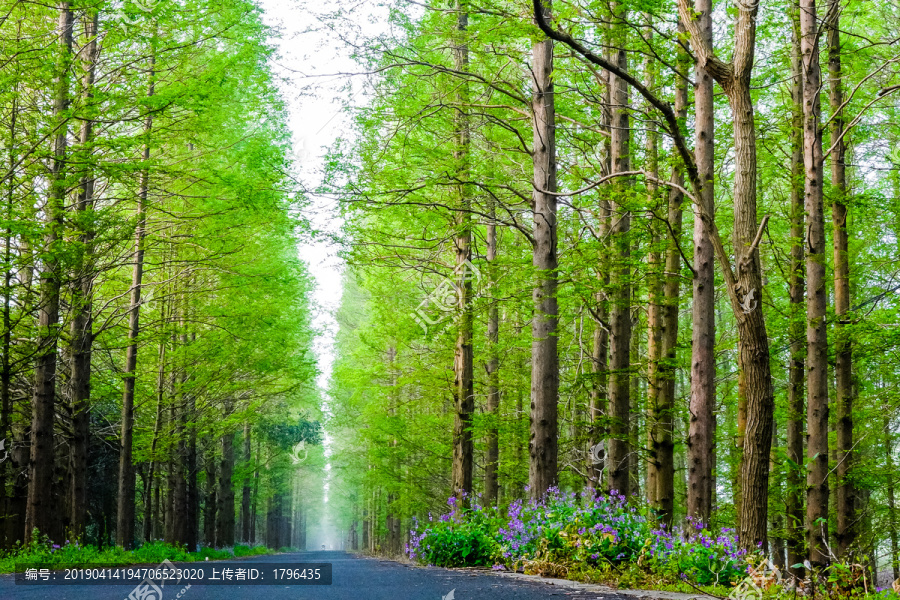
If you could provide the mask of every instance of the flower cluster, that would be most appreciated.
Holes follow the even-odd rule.
[[[595,566],[633,562],[653,571],[678,577],[682,574],[701,584],[715,583],[727,585],[742,579],[747,575],[746,551],[739,549],[734,531],[726,529],[714,534],[695,521],[689,520],[684,528],[663,529],[650,510],[639,508],[620,493],[582,497],[551,488],[541,501],[513,501],[505,512],[493,507],[482,507],[473,502],[471,506],[454,497],[448,499],[449,513],[436,520],[417,525],[411,533],[407,551],[410,557],[421,562],[443,566],[492,565],[496,568],[511,567],[517,563],[542,557],[573,565]]]

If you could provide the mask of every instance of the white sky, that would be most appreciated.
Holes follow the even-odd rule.
[[[347,137],[349,133],[348,115],[343,112],[343,103],[348,91],[339,89],[348,82],[348,78],[328,74],[356,72],[360,69],[333,35],[303,31],[316,23],[297,0],[257,0],[264,11],[264,22],[282,33],[275,42],[281,54],[272,66],[276,75],[286,79],[281,86],[281,93],[289,108],[289,124],[300,171],[298,175],[308,190],[314,190],[321,180],[324,154],[338,137]],[[313,298],[317,307],[313,324],[321,332],[314,343],[320,375],[318,381],[327,412],[327,388],[334,358],[334,338],[337,328],[335,314],[340,305],[342,290],[341,281],[343,265],[337,254],[339,249],[319,236],[313,242],[301,245],[299,252],[317,283]],[[307,194],[311,207],[305,214],[316,230],[333,233],[339,231],[341,224],[337,206],[332,198]],[[310,527],[308,548],[317,548],[321,543],[337,548],[343,537],[343,533],[331,529],[326,523],[320,523],[318,528]],[[340,0],[314,0],[314,10],[322,12],[338,10],[342,4]],[[360,80],[355,82],[351,97],[357,105],[365,100]],[[327,504],[330,464],[326,464],[322,498]],[[315,85],[315,99],[303,94],[314,81]],[[369,20],[365,28],[378,31],[377,21]],[[330,453],[328,436],[326,431],[325,444],[326,462]],[[330,520],[326,513],[324,521]]]

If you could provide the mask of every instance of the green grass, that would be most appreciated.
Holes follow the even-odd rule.
[[[0,573],[14,573],[16,563],[40,563],[49,566],[68,564],[106,564],[112,566],[122,566],[140,564],[158,564],[166,560],[174,562],[190,562],[212,560],[225,560],[237,557],[244,557],[273,554],[273,551],[263,546],[250,547],[245,545],[237,545],[232,549],[223,549],[203,548],[196,552],[188,552],[185,548],[161,542],[150,542],[136,549],[128,551],[118,547],[99,549],[95,546],[72,543],[61,546],[51,544],[44,541],[0,553]]]

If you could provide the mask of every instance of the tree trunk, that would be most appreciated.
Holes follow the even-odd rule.
[[[157,396],[156,414],[153,437],[150,450],[150,458],[145,493],[144,538],[145,543],[152,539],[152,528],[154,513],[151,494],[158,462],[156,456],[164,413],[163,403],[164,397],[165,373],[166,339],[164,335],[160,339],[158,355]],[[166,323],[164,303],[161,312],[161,322]]]
[[[630,474],[631,385],[630,358],[632,330],[630,264],[630,217],[624,197],[628,193],[629,184],[619,179],[613,187],[613,224],[611,231],[613,265],[611,269],[610,302],[609,408],[610,432],[607,469],[610,489],[626,495],[630,492]],[[629,89],[625,80],[611,72],[610,83],[612,100],[611,155],[612,173],[630,171],[630,142]],[[612,51],[616,65],[625,72],[628,68],[627,57],[620,39],[613,44],[620,46]],[[621,3],[617,3],[614,10],[620,12],[619,18],[625,18]],[[619,28],[618,34],[624,33],[624,28]]]
[[[56,393],[57,355],[62,260],[60,247],[63,242],[66,188],[65,166],[68,130],[66,113],[70,103],[68,74],[72,47],[73,12],[69,1],[60,1],[58,5],[59,50],[56,71],[53,111],[53,121],[60,126],[54,139],[48,192],[44,263],[41,279],[35,382],[32,406],[31,445],[28,492],[25,521],[25,543],[31,543],[35,528],[44,533],[49,532],[56,511],[52,505],[52,487],[54,471],[54,457],[53,436]]]
[[[91,245],[95,234],[91,216],[85,216],[93,212],[94,181],[92,172],[86,171],[81,179],[76,207],[79,215],[81,234],[82,253],[73,290],[71,336],[72,369],[71,376],[72,436],[70,462],[71,481],[69,514],[71,539],[81,539],[85,531],[87,511],[87,476],[88,448],[90,433],[90,402],[91,350],[93,339],[92,325],[93,265]],[[93,10],[85,17],[84,26],[87,43],[82,53],[82,95],[85,106],[92,107],[93,89],[98,50],[97,36],[99,11]],[[82,122],[79,138],[80,147],[87,153],[93,137],[92,111]]]
[[[805,211],[808,217],[808,233],[806,263],[807,291],[807,386],[808,400],[807,425],[808,437],[807,458],[810,464],[807,476],[807,502],[806,523],[810,560],[814,564],[822,566],[828,562],[825,534],[828,512],[828,414],[827,331],[826,327],[825,244],[823,189],[823,171],[824,163],[820,122],[820,99],[821,71],[819,62],[818,25],[815,0],[800,0],[801,55],[804,78],[803,86],[805,193]]]
[[[688,437],[688,482],[687,515],[706,525],[710,524],[714,490],[712,483],[715,440],[713,433],[715,400],[715,321],[714,298],[715,291],[714,250],[708,231],[701,218],[695,218],[693,231],[694,249],[693,279],[690,414]],[[713,219],[715,214],[714,191],[714,147],[715,133],[713,92],[714,84],[711,74],[698,62],[695,67],[695,153],[699,178],[702,185],[698,198],[703,210]],[[712,45],[712,0],[696,0],[697,26],[705,44]]]
[[[222,437],[222,458],[221,462],[218,495],[217,536],[217,547],[229,547],[234,545],[235,531],[235,511],[233,482],[232,482],[234,463],[233,441],[234,433],[224,433]]]
[[[529,490],[531,498],[538,499],[544,496],[549,488],[557,484],[558,439],[558,407],[559,366],[557,348],[558,341],[557,266],[557,198],[553,194],[557,191],[556,172],[555,106],[553,75],[553,41],[543,38],[533,43],[532,85],[534,218],[533,233],[533,266],[536,278],[533,293],[531,401]],[[545,9],[546,18],[550,19],[551,7],[549,2]]]
[[[804,569],[792,567],[805,561],[804,491],[805,486],[800,475],[804,470],[805,354],[803,308],[805,287],[804,258],[805,216],[804,212],[803,121],[802,101],[803,97],[803,84],[800,51],[799,9],[795,2],[792,6],[793,31],[791,64],[792,72],[792,104],[791,155],[790,215],[791,223],[791,258],[789,280],[790,310],[790,353],[788,399],[788,410],[786,451],[788,460],[786,500],[787,554],[788,567],[794,576],[801,577]]]
[[[499,465],[499,405],[500,401],[498,344],[499,340],[499,309],[496,297],[496,268],[494,264],[497,256],[497,230],[495,220],[495,206],[492,198],[490,204],[490,220],[487,226],[487,255],[490,297],[488,312],[487,334],[489,349],[489,358],[486,365],[488,380],[487,413],[490,420],[488,424],[484,492],[484,505],[489,506],[497,504],[499,495],[498,471]]]
[[[244,438],[243,443],[245,467],[246,471],[243,484],[242,493],[241,513],[242,533],[242,540],[249,545],[252,540],[250,532],[250,510],[251,490],[250,485],[251,445],[251,431],[250,422],[246,421],[244,427]]]
[[[853,447],[853,411],[854,391],[851,335],[846,326],[850,321],[848,314],[851,305],[849,255],[849,235],[847,225],[846,178],[844,125],[840,29],[840,13],[842,8],[838,0],[829,0],[826,19],[831,116],[831,181],[834,198],[832,205],[834,274],[835,334],[835,387],[837,414],[837,544],[839,557],[846,557],[857,539],[856,493],[851,474],[854,462]]]
[[[205,487],[204,534],[204,538],[207,546],[213,547],[217,547],[216,538],[217,496],[216,468],[215,453],[214,448],[210,447],[207,455],[205,459],[205,474],[206,478]]]
[[[128,345],[126,351],[120,448],[117,526],[117,545],[126,548],[131,548],[134,542],[135,498],[135,476],[132,458],[133,423],[134,419],[134,396],[136,376],[140,310],[143,275],[146,228],[146,218],[149,172],[146,164],[150,156],[149,140],[143,146],[142,159],[145,163],[141,176],[137,214],[138,219],[135,235],[135,247],[129,315]],[[148,97],[153,97],[155,90],[155,52],[150,58]],[[144,125],[145,136],[151,132],[153,121],[153,112],[148,110]]]
[[[455,381],[454,390],[456,407],[453,437],[452,490],[454,495],[471,494],[473,490],[474,442],[471,428],[474,411],[473,321],[471,301],[473,274],[470,270],[471,246],[471,198],[467,183],[457,186],[459,210],[456,214],[456,231],[454,237],[456,260],[456,287],[459,315],[454,364]],[[455,140],[454,157],[459,180],[464,181],[468,179],[469,144],[470,140],[469,121],[465,106],[468,102],[467,84],[463,78],[458,84],[457,102],[461,105],[454,114],[454,136]],[[467,40],[468,16],[468,0],[456,0],[457,18],[453,51],[455,70],[463,74],[468,70],[469,60]]]

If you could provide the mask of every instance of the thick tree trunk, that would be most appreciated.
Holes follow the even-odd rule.
[[[555,105],[553,74],[553,41],[543,38],[533,42],[532,89],[533,137],[533,183],[534,187],[533,264],[536,278],[533,295],[531,398],[530,457],[529,482],[531,499],[540,499],[558,480],[558,406],[559,366],[557,348],[558,341],[557,266],[557,198],[553,194],[557,191],[556,172]],[[551,8],[549,4],[545,8],[545,17],[550,18]]]
[[[496,298],[496,290],[497,276],[495,264],[497,256],[497,229],[495,221],[495,204],[490,200],[490,220],[487,226],[487,254],[490,301],[488,312],[487,334],[489,349],[489,358],[485,366],[488,379],[487,404],[486,410],[489,420],[487,435],[487,444],[485,462],[484,504],[487,506],[496,505],[499,497],[498,471],[499,467],[499,406],[500,402],[498,345],[499,341],[499,309]]]
[[[828,380],[826,312],[827,304],[825,277],[826,268],[823,187],[824,162],[820,124],[820,100],[821,70],[819,61],[818,24],[815,0],[800,0],[801,57],[804,79],[803,86],[805,193],[805,210],[808,220],[808,233],[806,263],[807,291],[807,421],[809,470],[807,476],[807,502],[806,523],[810,560],[814,564],[823,565],[828,562],[826,543],[828,511],[828,460]]]
[[[57,357],[62,258],[60,245],[63,239],[66,187],[65,165],[68,130],[65,114],[70,102],[68,74],[72,47],[73,14],[70,1],[60,1],[58,5],[59,15],[58,24],[59,40],[58,63],[56,67],[53,120],[61,125],[54,139],[46,210],[47,218],[45,238],[45,252],[41,277],[35,384],[32,405],[31,444],[25,524],[25,543],[31,543],[35,528],[44,533],[49,532],[56,512],[51,504],[54,469],[53,435],[56,393]]]
[[[805,483],[801,476],[805,469],[804,439],[805,393],[805,348],[803,309],[805,286],[804,259],[805,217],[804,209],[803,122],[802,102],[803,98],[803,81],[800,52],[799,8],[795,3],[792,7],[792,21],[794,25],[791,62],[792,72],[792,104],[790,213],[791,225],[791,258],[789,280],[790,308],[790,353],[788,399],[788,410],[786,451],[788,460],[786,500],[787,564],[793,575],[801,577],[804,569],[792,567],[805,561],[805,523],[804,499]]]
[[[70,539],[81,539],[85,532],[87,509],[87,486],[88,448],[90,432],[90,401],[91,349],[93,341],[92,322],[93,267],[91,244],[95,234],[91,216],[86,216],[93,211],[94,189],[93,173],[88,171],[82,174],[76,207],[79,214],[81,235],[80,241],[83,246],[80,264],[77,269],[72,301],[71,346],[72,362],[71,379],[72,435],[70,459],[70,491],[69,495]],[[91,108],[96,64],[98,56],[97,32],[98,28],[98,11],[94,10],[85,17],[84,26],[87,43],[82,53],[82,94],[84,105]],[[82,122],[79,138],[80,147],[89,152],[89,146],[93,138],[93,115],[89,114]]]
[[[853,447],[853,410],[854,394],[852,344],[850,333],[846,328],[851,302],[850,292],[849,237],[847,225],[846,144],[844,134],[840,25],[840,13],[842,9],[839,0],[829,0],[826,20],[831,114],[831,181],[834,198],[832,205],[834,273],[835,334],[835,403],[837,407],[837,544],[839,557],[846,557],[857,539],[856,491],[851,476],[854,462]]]
[[[693,231],[694,249],[693,279],[690,414],[688,437],[688,482],[687,515],[704,524],[710,524],[714,490],[712,482],[715,439],[713,434],[715,398],[715,318],[714,303],[715,285],[713,245],[703,219],[695,218]],[[698,198],[704,210],[713,219],[715,214],[714,193],[714,128],[713,79],[709,72],[698,62],[695,68],[695,153],[699,178],[702,185]],[[698,28],[705,44],[712,45],[711,0],[697,0],[695,4]]]
[[[629,184],[619,179],[613,187],[613,225],[611,229],[612,257],[610,292],[609,416],[610,420],[610,435],[608,451],[608,488],[627,495],[630,491],[631,471],[630,467],[631,393],[631,381],[630,362],[632,318],[631,314],[630,239],[630,214],[623,196],[628,193]],[[630,171],[630,142],[629,89],[625,80],[610,73],[610,83],[612,99],[611,152],[612,173]],[[627,71],[627,57],[620,40],[613,52],[615,62],[620,69]],[[616,11],[622,12],[621,4],[617,4]]]
[[[456,230],[454,238],[456,261],[456,287],[459,315],[454,362],[455,383],[454,390],[456,409],[454,422],[453,443],[452,483],[454,495],[471,494],[473,490],[474,448],[472,428],[474,409],[473,317],[471,303],[473,274],[470,269],[471,247],[471,199],[468,184],[462,184],[457,187],[459,209],[456,215]],[[458,101],[460,106],[454,114],[454,157],[459,181],[467,180],[470,138],[469,121],[465,106],[468,101],[467,86],[465,80],[458,82]],[[456,0],[457,18],[453,51],[455,69],[462,74],[468,70],[469,58],[466,38],[468,23],[468,0]]]
[[[117,545],[130,549],[134,543],[135,497],[135,473],[132,459],[133,447],[134,397],[136,376],[140,309],[143,278],[146,226],[146,217],[149,173],[146,164],[141,173],[137,213],[138,219],[135,234],[135,248],[130,303],[128,338],[129,342],[126,352],[120,443],[117,525]],[[151,54],[149,73],[150,83],[147,97],[153,97],[155,90],[155,54]],[[152,129],[153,113],[148,110],[144,125],[144,135],[149,134]],[[149,142],[145,142],[141,159],[146,163],[150,156]]]

